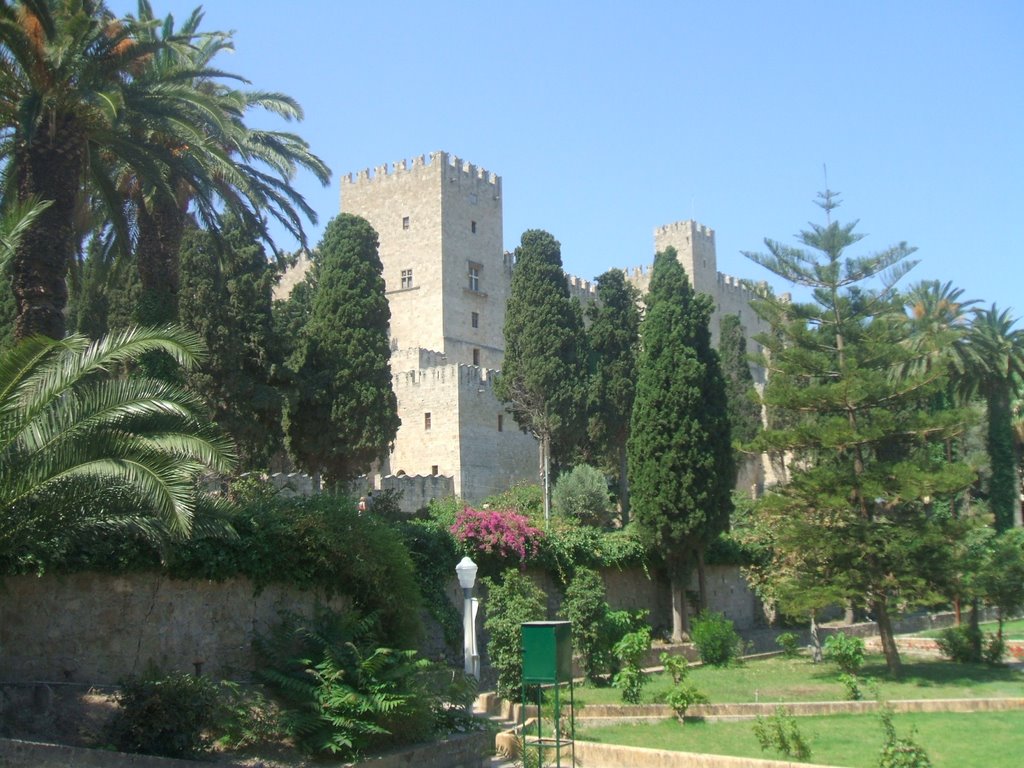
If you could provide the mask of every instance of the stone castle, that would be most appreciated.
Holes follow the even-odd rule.
[[[391,316],[391,365],[401,424],[392,451],[372,479],[373,488],[402,490],[404,507],[413,511],[436,497],[454,494],[474,503],[517,482],[538,480],[538,445],[533,437],[522,432],[493,393],[493,378],[502,365],[504,316],[514,267],[512,256],[504,251],[501,177],[444,152],[435,153],[343,176],[341,183],[341,211],[365,217],[377,231]],[[694,221],[682,221],[655,230],[655,251],[674,246],[696,290],[712,295],[716,308],[711,324],[716,344],[720,320],[724,314],[739,314],[749,336],[765,330],[748,304],[754,295],[737,279],[717,272],[714,231]],[[587,280],[568,275],[569,292],[585,304],[596,300],[596,286]],[[651,267],[624,269],[628,279],[644,294],[648,288]],[[282,281],[281,292],[287,292],[304,270],[301,266]],[[744,489],[761,480],[751,475],[738,481]]]

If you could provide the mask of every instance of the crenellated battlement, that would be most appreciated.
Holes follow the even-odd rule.
[[[501,178],[496,174],[444,151],[436,151],[427,156],[421,154],[409,160],[402,159],[391,164],[376,166],[372,171],[368,168],[341,176],[341,187],[384,182],[422,173],[424,169],[439,170],[444,173],[450,182],[467,181],[479,184],[486,184],[494,188],[494,194],[500,194]]]
[[[571,295],[581,296],[590,299],[596,298],[597,290],[597,284],[590,281],[576,276],[566,274],[567,284]]]
[[[687,234],[692,233],[697,236],[712,240],[716,237],[713,229],[692,220],[685,220],[657,227],[655,231],[656,238],[671,235],[677,233],[683,233]]]
[[[471,390],[478,393],[484,390],[492,390],[497,371],[469,364],[446,363],[447,358],[441,355],[436,365],[392,371],[393,384],[395,389],[439,385],[447,385],[453,382],[461,389]]]

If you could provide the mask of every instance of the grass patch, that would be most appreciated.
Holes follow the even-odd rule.
[[[926,748],[935,766],[985,766],[989,768],[1017,768],[1024,753],[1024,712],[986,712],[976,713],[896,714],[893,722],[900,737],[911,737]],[[689,723],[683,726],[673,719],[654,725],[623,725],[576,729],[578,739],[649,748],[771,759],[779,759],[777,754],[762,751],[754,735],[752,721]],[[835,715],[827,717],[800,717],[796,719],[800,731],[809,741],[812,752],[809,762],[854,768],[874,768],[885,736],[878,715]]]
[[[1012,620],[1004,622],[1004,639],[1011,640],[1024,639],[1024,618]],[[997,632],[998,626],[997,622],[983,622],[979,625],[983,632],[994,634]],[[940,636],[944,629],[935,629],[917,633],[913,636],[920,637],[935,638]]]
[[[740,665],[723,668],[695,667],[689,671],[688,679],[714,703],[829,701],[846,699],[845,689],[838,681],[839,668],[830,663],[813,664],[807,656],[792,659],[778,657],[751,660]],[[869,655],[862,671],[863,676],[875,678],[880,697],[889,700],[950,698],[1017,697],[1024,695],[1024,673],[1007,667],[991,667],[984,665],[956,664],[944,660],[904,659],[903,674],[899,679],[890,678],[882,655]],[[621,704],[621,695],[618,689],[576,686],[575,693],[576,704]],[[671,677],[657,673],[644,689],[643,703],[653,703],[666,694],[672,685]]]

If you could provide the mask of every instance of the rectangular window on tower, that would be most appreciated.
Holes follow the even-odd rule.
[[[402,226],[403,230],[410,230],[410,216],[404,216],[402,220]]]
[[[424,415],[424,427],[425,431],[429,431],[431,428],[431,413],[427,411]]]
[[[498,414],[497,421],[497,431],[502,433],[503,429],[503,414]]]
[[[479,328],[479,313],[475,312],[471,312],[471,324],[472,328]]]
[[[474,366],[480,366],[480,351],[477,347],[472,350],[472,358]]]
[[[401,289],[409,289],[413,287],[413,269],[403,269],[401,272]]]
[[[477,231],[477,222],[475,221],[471,221],[471,233],[475,234]]]
[[[480,292],[480,275],[482,268],[480,264],[470,262],[468,269],[468,290],[475,292]]]

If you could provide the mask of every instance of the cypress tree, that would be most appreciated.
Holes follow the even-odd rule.
[[[673,247],[656,254],[645,316],[641,329],[642,352],[628,448],[628,462],[634,518],[642,535],[664,557],[672,586],[673,636],[677,641],[689,630],[684,595],[686,583],[694,565],[700,562],[705,545],[728,527],[735,473],[724,382],[708,326],[713,304],[708,296],[695,293]]]
[[[528,230],[522,235],[521,244],[515,251],[515,262],[504,328],[506,346],[502,371],[494,389],[498,397],[505,401],[519,426],[535,435],[540,443],[540,472],[544,487],[545,519],[550,515],[550,465],[552,458],[566,457],[584,432],[587,378],[586,340],[579,303],[569,297],[567,281],[562,266],[559,243],[551,234],[540,230]]]
[[[390,317],[378,249],[378,236],[368,222],[360,217],[344,213],[334,218],[327,226],[318,248],[316,283],[308,321],[289,360],[293,386],[287,403],[285,425],[287,448],[298,466],[313,475],[323,475],[330,484],[348,480],[366,472],[374,461],[383,458],[393,442],[400,423],[389,365],[390,355],[388,328]]]
[[[748,361],[747,348],[747,341],[739,316],[730,314],[723,317],[720,324],[720,338],[719,349],[723,374],[726,384],[728,408],[733,439],[742,445],[753,440],[762,429],[761,408]]]
[[[597,278],[597,303],[588,309],[589,327],[587,332],[593,363],[588,402],[588,438],[594,452],[613,468],[618,480],[618,497],[622,525],[628,524],[630,507],[626,445],[630,430],[630,421],[636,389],[640,315],[637,304],[639,292],[627,282],[622,270],[612,269]]]
[[[219,246],[208,232],[196,229],[185,231],[180,252],[181,281],[178,311],[184,325],[197,332],[207,345],[208,357],[200,367],[187,375],[186,382],[207,401],[211,417],[237,444],[240,470],[267,468],[271,456],[280,449],[283,439],[281,431],[282,400],[280,390],[271,382],[274,371],[283,361],[273,332],[271,308],[276,271],[267,260],[264,249],[245,234],[236,221],[232,220],[225,229]]]

